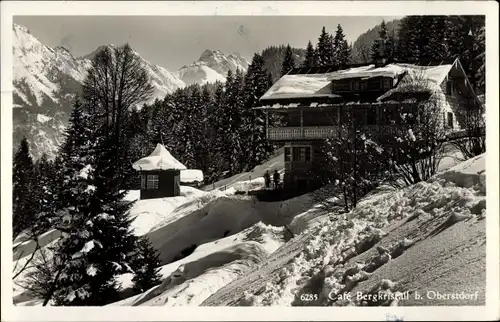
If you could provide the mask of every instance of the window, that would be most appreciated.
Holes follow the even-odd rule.
[[[292,161],[300,161],[300,149],[302,148],[298,147],[293,147],[292,154]]]
[[[303,146],[304,147],[293,147],[292,152],[292,161],[297,162],[310,162],[312,158],[312,148]]]
[[[147,175],[147,189],[158,189],[159,185],[159,176],[157,175]]]
[[[141,188],[142,190],[146,189],[146,176],[148,175],[142,174],[141,177]]]
[[[448,128],[453,129],[453,114],[452,112],[448,112],[447,115],[447,124]]]
[[[355,91],[358,91],[360,89],[359,82],[357,81],[352,81],[351,84],[351,89]]]
[[[290,152],[291,148],[289,147],[285,147],[284,152],[285,163],[286,162],[290,162],[291,160],[291,150]]]
[[[384,78],[383,81],[383,88],[386,89],[390,89],[392,86],[392,79],[390,78]]]
[[[311,161],[311,147],[306,147],[304,148],[305,150],[305,161]]]

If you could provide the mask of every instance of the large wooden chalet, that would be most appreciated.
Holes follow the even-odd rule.
[[[457,110],[467,104],[479,102],[459,60],[449,61],[432,61],[412,63],[378,63],[370,65],[352,65],[339,68],[332,67],[304,68],[295,69],[279,79],[260,99],[261,106],[256,108],[266,111],[266,133],[269,140],[284,143],[285,172],[284,179],[284,189],[312,189],[318,185],[314,161],[323,157],[320,146],[324,139],[339,136],[339,126],[342,122],[346,111],[356,109],[356,122],[360,122],[364,129],[371,134],[382,135],[391,135],[397,128],[397,122],[393,122],[399,115],[393,115],[394,105],[430,98],[423,92],[405,90],[405,80],[418,71],[443,98],[442,111],[443,126],[450,132],[458,130],[460,125],[456,118]],[[286,125],[279,127],[268,127],[267,122],[270,113],[278,113],[284,120]]]

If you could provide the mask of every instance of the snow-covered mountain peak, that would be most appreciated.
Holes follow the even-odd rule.
[[[201,55],[197,62],[206,62],[207,66],[211,68],[224,76],[230,70],[234,72],[239,68],[240,70],[245,71],[247,70],[249,64],[247,60],[242,57],[239,53],[233,53],[227,56],[223,54],[220,50],[211,50],[207,49]]]
[[[248,69],[249,62],[238,53],[233,53],[227,56],[221,50],[216,50],[206,49],[196,61],[191,64],[183,66],[178,72],[179,77],[188,85],[196,83],[198,84],[213,83],[217,81],[225,82],[227,73],[230,69],[233,73],[238,69],[244,72]]]
[[[51,157],[55,154],[62,141],[63,132],[75,95],[79,93],[92,59],[99,51],[105,48],[113,49],[118,47],[112,44],[101,46],[89,54],[76,58],[67,47],[63,46],[50,47],[43,44],[35,37],[24,26],[13,24],[13,76],[14,93],[13,97],[14,117],[14,147],[15,149],[23,136],[27,137],[34,156],[38,157],[45,152]],[[150,78],[154,93],[148,101],[143,103],[149,103],[185,86],[185,83],[172,73],[161,67],[151,63],[144,59],[135,49],[133,54],[139,58]],[[39,115],[44,115],[43,123]]]

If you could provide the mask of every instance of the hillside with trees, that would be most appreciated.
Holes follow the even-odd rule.
[[[279,46],[272,46],[268,47],[261,52],[261,55],[264,61],[264,67],[270,74],[273,82],[277,81],[281,77],[283,61],[284,61],[287,49],[287,45],[281,45]],[[293,55],[294,60],[297,66],[298,66],[304,61],[305,57],[305,50],[302,48],[291,48]]]
[[[379,34],[382,29],[382,23],[362,33],[353,43],[352,46],[352,63],[367,63],[371,61],[371,54],[372,46],[375,40],[379,39]],[[394,36],[397,39],[400,21],[401,20],[392,20],[384,23],[386,27],[388,35]]]

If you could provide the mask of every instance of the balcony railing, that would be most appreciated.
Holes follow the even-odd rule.
[[[276,141],[303,140],[318,140],[338,137],[340,130],[338,126],[316,126],[312,127],[308,126],[309,127],[274,127],[268,128],[268,139]],[[391,125],[377,126],[379,125],[372,125],[368,126],[364,126],[362,129],[366,134],[371,135],[384,134],[382,135],[395,134],[398,129],[397,126]]]

